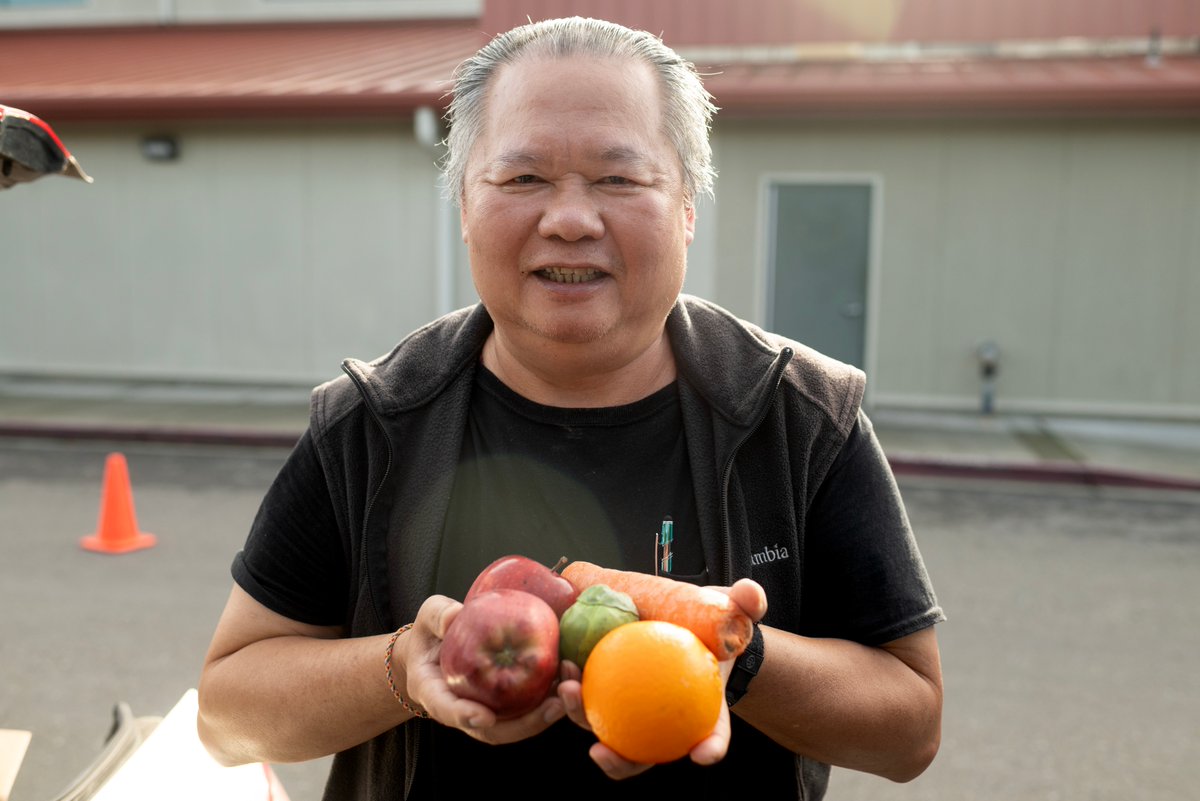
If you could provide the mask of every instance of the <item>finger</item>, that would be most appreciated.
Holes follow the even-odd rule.
[[[560,660],[560,666],[559,677],[561,681],[567,681],[571,680],[578,681],[582,678],[582,669],[571,660]]]
[[[442,723],[462,730],[469,733],[490,730],[498,724],[495,713],[489,708],[482,704],[455,696],[450,692],[450,698],[439,692],[434,692],[434,701],[426,708],[432,717]]]
[[[563,717],[564,711],[562,701],[554,695],[543,701],[539,706],[527,713],[516,718],[501,720],[495,720],[488,726],[470,726],[462,728],[465,732],[476,739],[492,744],[506,744],[526,739],[542,732],[555,722]]]
[[[693,762],[700,765],[712,765],[723,759],[727,752],[731,734],[731,730],[728,706],[722,703],[719,717],[713,732],[709,736],[693,747],[689,755]]]
[[[560,665],[559,683],[557,689],[558,697],[562,700],[566,716],[574,723],[587,731],[592,731],[583,709],[581,679],[582,671],[573,661],[563,660]]]
[[[462,604],[454,599],[440,595],[433,595],[425,600],[418,611],[417,620],[420,624],[425,625],[433,636],[440,640],[444,639],[446,632],[453,620],[462,609]]]
[[[582,701],[581,684],[576,680],[560,681],[557,692],[563,704],[566,716],[574,723],[587,731],[591,731],[591,727],[586,718]]]
[[[616,780],[626,779],[644,772],[653,766],[646,764],[635,763],[625,759],[602,743],[596,742],[589,750],[589,755],[601,770],[610,778]]]
[[[753,620],[758,621],[767,613],[767,599],[765,591],[760,584],[750,579],[740,579],[728,589],[728,596]]]

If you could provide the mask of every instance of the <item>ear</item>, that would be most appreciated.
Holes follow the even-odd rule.
[[[685,206],[685,220],[684,218],[686,244],[690,245],[694,239],[695,231],[695,205],[689,201]]]
[[[460,225],[461,237],[464,244],[468,243],[468,227],[465,202],[465,199],[460,196],[459,200],[460,220]]]

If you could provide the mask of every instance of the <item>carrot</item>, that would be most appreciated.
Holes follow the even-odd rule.
[[[720,661],[738,656],[750,641],[752,634],[752,621],[726,594],[716,589],[689,584],[664,577],[600,567],[584,561],[575,561],[566,566],[561,573],[579,591],[596,584],[603,584],[629,595],[637,607],[641,619],[667,621],[683,626],[697,635]]]

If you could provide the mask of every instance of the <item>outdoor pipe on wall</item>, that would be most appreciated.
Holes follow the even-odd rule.
[[[454,253],[457,243],[453,204],[442,196],[442,178],[438,180],[437,191],[437,228],[436,265],[438,314],[451,312],[456,306]],[[438,113],[430,106],[421,106],[415,110],[413,122],[415,139],[422,147],[433,154],[436,160],[440,160],[444,153],[442,141],[444,133]]]
[[[986,415],[994,413],[995,395],[995,381],[999,366],[1000,350],[998,344],[993,341],[988,341],[980,344],[976,351],[979,363],[981,383],[981,412]]]

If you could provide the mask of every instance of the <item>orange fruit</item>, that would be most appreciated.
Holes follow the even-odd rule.
[[[586,718],[600,741],[623,757],[636,763],[651,764],[670,762],[687,755],[692,748],[714,730],[723,702],[722,680],[716,656],[689,630],[673,623],[647,620],[623,624],[602,637],[589,656],[582,675],[582,696]]]

